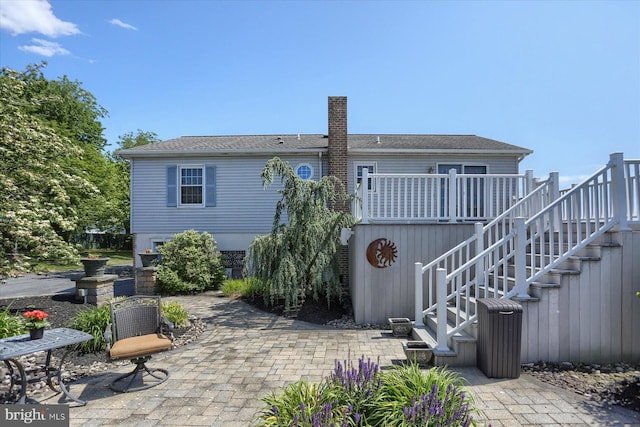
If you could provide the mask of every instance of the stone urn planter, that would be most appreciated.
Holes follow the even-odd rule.
[[[106,265],[109,260],[108,256],[103,258],[81,258],[81,261],[84,267],[85,277],[94,277],[101,276],[105,274]]]
[[[405,354],[408,361],[417,363],[422,366],[429,364],[432,358],[433,354],[433,350],[430,345],[422,341],[409,341],[403,344],[403,349]]]
[[[159,260],[159,253],[152,253],[146,252],[144,253],[139,253],[138,256],[140,257],[142,264],[143,267],[149,267],[156,266]]]
[[[400,337],[404,337],[409,336],[412,330],[412,323],[409,318],[389,318],[388,320],[391,328],[393,336]]]

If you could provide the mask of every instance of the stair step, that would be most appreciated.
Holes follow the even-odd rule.
[[[437,345],[437,319],[433,316],[429,315],[426,317],[431,317],[423,327],[414,327],[414,331],[419,335],[419,337],[414,334],[414,337],[428,343],[435,348]],[[458,331],[450,338],[460,342],[474,342],[478,339],[472,335],[464,331]],[[454,326],[451,322],[447,322],[447,331],[449,332]]]
[[[573,268],[553,268],[546,274],[567,275],[571,275],[580,274],[580,270]],[[509,264],[508,269],[508,275],[511,277],[515,276],[515,267],[513,264]],[[533,267],[529,266],[526,266],[527,274],[531,275]],[[539,270],[539,268],[536,269]]]
[[[426,315],[426,319],[425,326],[430,327],[435,331],[437,330],[437,325],[438,321],[435,313]],[[475,340],[475,337],[468,333],[464,331],[459,331],[451,337],[463,341],[471,340]],[[447,321],[447,334],[456,326],[448,316]],[[455,308],[448,307],[448,314],[450,314],[452,309],[455,317]],[[461,312],[461,317],[465,316],[464,317],[463,321],[466,321],[467,319],[466,313]]]
[[[461,332],[454,334],[448,341],[448,349],[437,349],[437,334],[436,329],[428,325],[420,327],[414,327],[412,334],[413,338],[427,343],[433,348],[435,366],[476,366],[476,338],[465,332]],[[448,324],[448,329],[452,329],[452,325]]]
[[[560,288],[561,286],[560,284],[548,283],[533,282],[531,285],[532,287],[541,288]]]

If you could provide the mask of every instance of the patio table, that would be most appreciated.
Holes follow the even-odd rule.
[[[18,379],[21,386],[19,404],[25,404],[27,399],[26,395],[29,379],[25,370],[18,358],[22,356],[42,351],[47,351],[44,369],[47,384],[51,390],[58,392],[62,391],[68,398],[82,405],[86,405],[86,401],[81,400],[70,393],[62,379],[62,367],[65,359],[72,348],[68,346],[93,339],[92,335],[78,330],[66,328],[45,329],[43,339],[31,340],[29,334],[21,335],[0,339],[0,361],[4,361],[10,373],[11,378],[10,393]],[[51,367],[52,350],[65,347],[65,351],[57,367]],[[56,389],[51,379],[57,376],[60,390]],[[12,363],[19,372],[19,376],[15,374]]]

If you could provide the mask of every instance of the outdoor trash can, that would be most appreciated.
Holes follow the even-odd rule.
[[[487,298],[478,300],[477,308],[478,312],[477,366],[490,378],[518,378],[520,374],[521,340],[522,332],[522,305],[507,299]]]

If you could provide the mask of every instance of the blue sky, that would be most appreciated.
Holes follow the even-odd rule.
[[[111,114],[103,122],[108,141],[112,144],[124,133],[139,129],[156,132],[161,139],[190,135],[326,133],[328,95],[348,95],[350,133],[374,133],[476,134],[535,150],[521,164],[521,170],[532,169],[539,178],[559,170],[564,182],[575,182],[608,162],[609,153],[623,151],[626,158],[640,158],[640,1],[571,2],[397,1],[162,1],[0,0],[0,65],[23,71],[27,65],[47,60],[46,76],[53,79],[63,75],[81,82]]]

